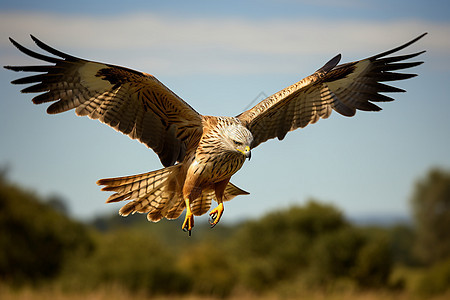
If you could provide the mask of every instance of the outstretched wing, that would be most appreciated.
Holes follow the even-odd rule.
[[[380,102],[395,100],[380,93],[391,92],[404,92],[404,90],[381,83],[382,82],[402,80],[416,76],[416,74],[397,73],[392,71],[410,68],[419,65],[424,62],[401,62],[419,55],[426,51],[406,55],[386,57],[391,54],[403,49],[423,37],[426,33],[409,42],[392,50],[358,61],[337,66],[341,55],[336,56],[313,74],[267,98],[252,108],[237,116],[248,128],[252,132],[254,139],[252,145],[252,149],[269,139],[277,137],[281,141],[289,131],[304,127],[330,115],[333,109],[344,116],[353,116],[357,110],[372,111],[378,111],[382,109],[371,102]]]
[[[51,57],[37,53],[26,48],[11,39],[10,40],[20,51],[34,58],[55,64],[53,65],[27,66],[5,66],[5,68],[15,71],[34,72],[42,73],[14,80],[12,84],[35,84],[22,90],[23,93],[43,93],[32,98],[35,104],[53,102],[47,109],[48,114],[55,114],[74,109],[77,115],[97,119],[132,138],[138,140],[156,152],[164,166],[169,166],[182,159],[189,148],[196,147],[202,132],[201,121],[201,115],[154,77],[154,76],[122,67],[85,60],[58,51],[31,36],[35,43],[42,49],[58,57]]]

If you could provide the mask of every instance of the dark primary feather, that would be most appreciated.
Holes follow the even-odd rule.
[[[28,49],[10,38],[11,43],[25,54],[55,65],[17,66],[5,66],[6,69],[19,72],[36,72],[40,74],[25,77],[14,80],[12,84],[31,84],[22,90],[23,93],[41,93],[32,99],[34,104],[52,103],[46,111],[51,114],[59,113],[73,109],[80,116],[86,115],[93,119],[97,119],[134,139],[138,140],[154,150],[158,155],[164,166],[170,166],[183,159],[187,150],[195,148],[201,135],[201,115],[151,75],[123,67],[94,62],[78,58],[55,49],[45,44],[33,36],[31,37],[38,47],[56,57],[47,56]]]
[[[19,50],[25,54],[37,59],[52,63],[58,63],[59,61],[59,59],[40,54],[31,50],[27,49],[27,48],[21,45],[11,38],[9,38],[10,42]],[[8,66],[4,67],[12,70],[12,68]]]
[[[47,45],[32,35],[30,35],[30,36],[34,42],[35,42],[38,47],[54,55],[62,58],[66,60],[67,61],[75,61],[80,60],[79,58],[72,56],[66,53],[64,53],[58,50]]]
[[[42,73],[14,80],[13,84],[33,84],[21,91],[25,93],[43,93],[33,98],[33,102],[37,104],[52,102],[47,111],[51,113],[58,113],[75,108],[77,115],[87,115],[91,118],[97,119],[142,142],[154,150],[159,156],[164,166],[172,165],[183,158],[187,150],[196,147],[201,134],[201,115],[152,76],[122,67],[88,61],[66,54],[47,45],[32,36],[35,43],[42,49],[60,58],[50,57],[30,50],[10,39],[18,49],[29,56],[55,64],[40,66],[5,66],[9,70]],[[409,42],[393,49],[359,61],[338,65],[341,56],[337,55],[313,74],[269,97],[237,117],[249,128],[254,137],[252,148],[271,138],[283,139],[289,131],[306,126],[330,115],[332,109],[345,116],[353,116],[357,110],[377,111],[382,109],[374,103],[394,100],[382,93],[403,92],[405,90],[383,83],[407,79],[417,75],[396,72],[420,65],[423,62],[403,62],[421,54],[425,51],[405,55],[388,56],[409,46],[424,36],[423,34]]]
[[[380,102],[393,101],[394,99],[382,93],[403,92],[405,90],[383,83],[408,79],[416,76],[416,74],[395,72],[407,69],[420,65],[424,62],[403,62],[426,52],[423,51],[411,54],[395,56],[388,56],[409,46],[423,37],[425,33],[407,43],[393,49],[362,60],[336,66],[339,60],[340,56],[334,58],[313,74],[267,98],[248,110],[237,116],[249,129],[252,133],[254,138],[252,148],[271,138],[283,139],[289,131],[304,127],[330,115],[332,110],[349,117],[355,115],[356,110],[371,111],[378,111],[382,109],[372,102]]]

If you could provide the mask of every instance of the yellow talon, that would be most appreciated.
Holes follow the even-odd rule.
[[[219,203],[219,204],[216,208],[211,211],[209,215],[210,215],[212,222],[210,220],[211,227],[214,227],[219,222],[221,217],[223,214],[224,208],[223,203]]]
[[[185,219],[182,225],[182,229],[183,231],[187,231],[189,232],[189,236],[191,236],[191,231],[194,226],[194,217],[189,206],[187,206],[186,215],[185,214]]]

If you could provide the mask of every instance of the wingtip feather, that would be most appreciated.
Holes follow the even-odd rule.
[[[40,41],[32,34],[30,34],[31,39],[35,42]]]
[[[9,39],[12,44],[20,51],[25,54],[31,57],[41,60],[52,63],[56,63],[60,61],[59,59],[52,57],[47,56],[36,52],[29,49],[23,46],[10,37]],[[48,52],[52,53],[51,51]]]
[[[66,53],[60,51],[46,44],[31,34],[30,35],[31,39],[33,40],[38,47],[49,53],[64,59],[67,60],[78,60],[79,58],[73,56]]]
[[[342,56],[341,54],[338,54],[331,59],[322,67],[318,70],[315,72],[320,73],[326,73],[333,69],[340,61]]]
[[[408,42],[395,48],[381,53],[376,55],[369,58],[371,60],[376,60],[380,58],[391,54],[399,51],[411,45],[419,40],[429,33],[426,32],[422,34]],[[415,56],[419,55],[425,52],[425,50],[423,51],[421,51],[414,55]]]

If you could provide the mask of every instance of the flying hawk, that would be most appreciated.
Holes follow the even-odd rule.
[[[393,101],[385,92],[404,92],[404,90],[382,83],[407,79],[417,75],[392,72],[417,66],[423,62],[403,62],[425,52],[394,56],[390,55],[407,47],[423,37],[425,33],[404,45],[365,59],[338,65],[342,55],[337,55],[311,75],[263,100],[252,108],[234,117],[205,116],[200,114],[152,75],[118,66],[81,59],[56,50],[31,36],[36,45],[54,56],[48,56],[29,50],[10,38],[11,43],[22,52],[32,57],[53,64],[32,66],[4,66],[8,70],[40,73],[12,81],[13,84],[32,84],[21,91],[25,93],[41,93],[33,98],[34,104],[51,103],[47,110],[50,115],[74,109],[76,114],[98,120],[142,143],[156,152],[164,168],[139,175],[115,178],[101,179],[97,183],[103,186],[102,190],[116,192],[107,199],[108,203],[131,199],[118,211],[123,217],[135,212],[146,213],[148,220],[156,222],[164,218],[176,220],[186,208],[186,213],[182,228],[190,234],[194,224],[194,216],[205,214],[210,208],[213,198],[219,205],[210,212],[212,227],[219,222],[224,210],[223,202],[248,193],[230,183],[230,179],[251,156],[251,150],[269,139],[276,138],[282,140],[288,132],[304,127],[330,115],[333,110],[345,116],[354,116],[357,110],[370,111],[382,110],[372,102]]]

